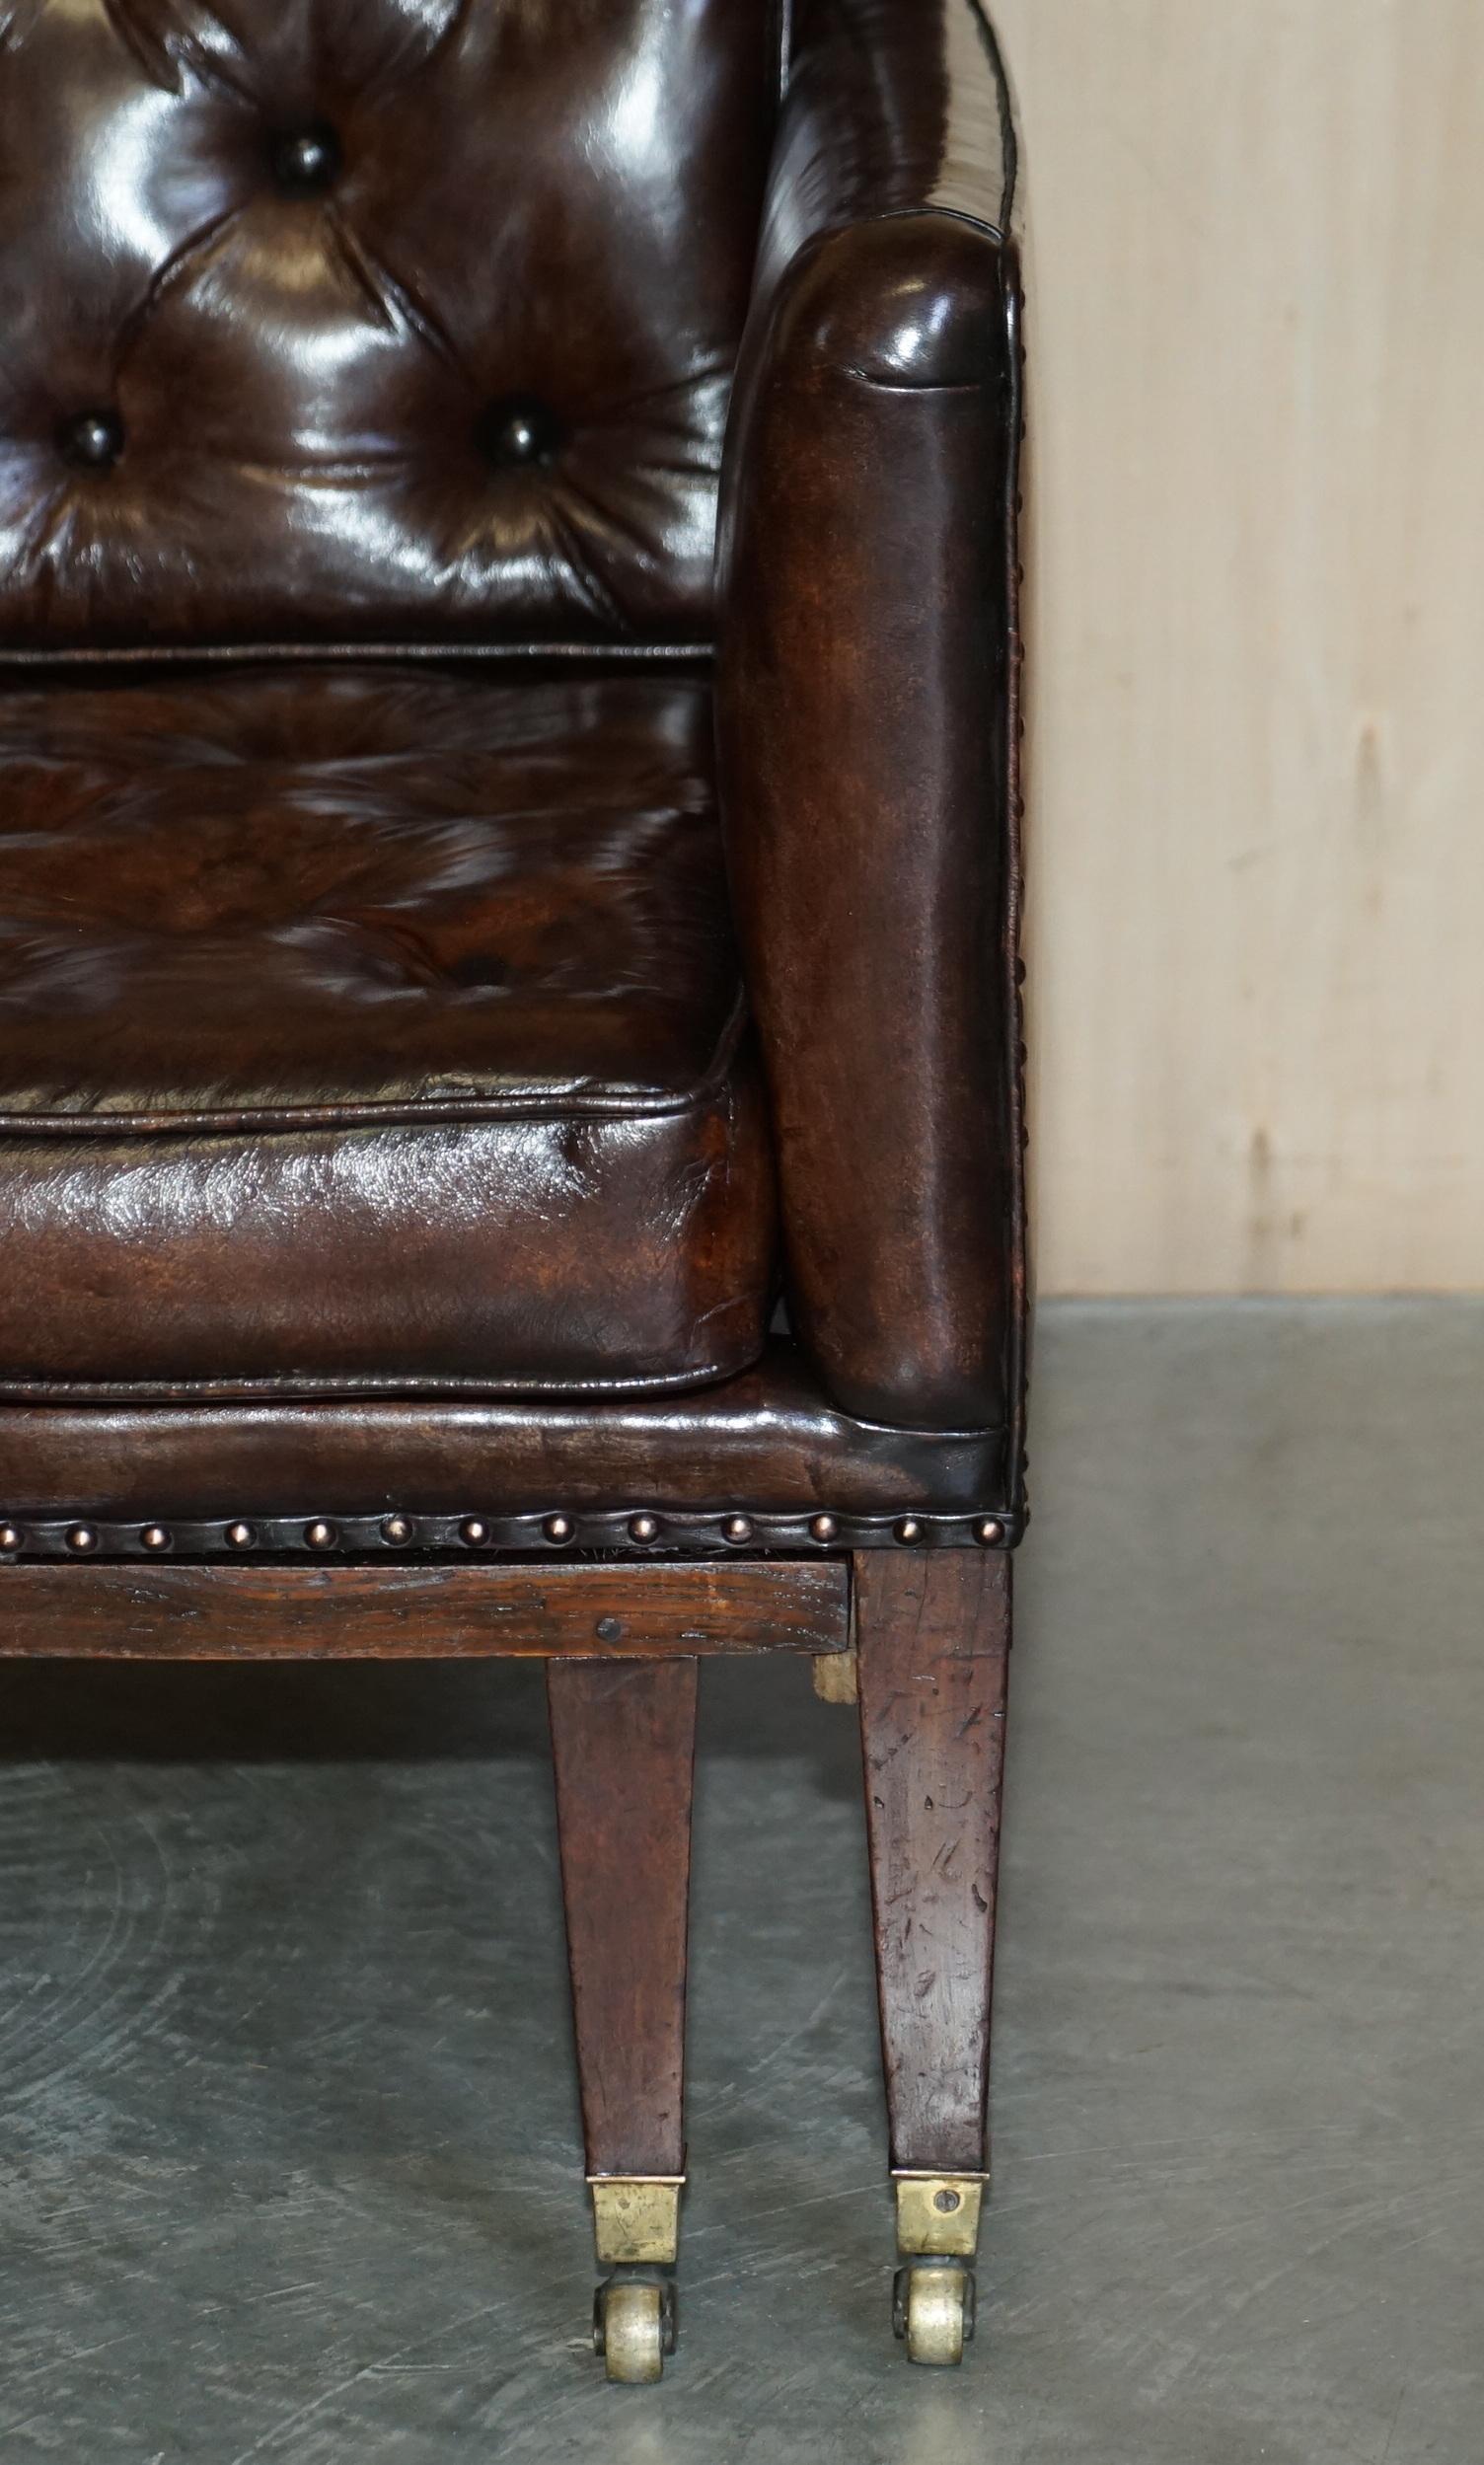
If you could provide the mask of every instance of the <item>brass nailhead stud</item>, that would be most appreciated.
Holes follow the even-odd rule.
[[[99,1535],[96,1530],[88,1526],[80,1524],[69,1529],[66,1534],[66,1544],[69,1549],[80,1554],[86,1554],[96,1549],[99,1541]]]
[[[573,1526],[569,1518],[561,1514],[554,1514],[545,1518],[543,1529],[546,1539],[556,1544],[565,1543],[572,1537]]]
[[[974,1536],[977,1542],[984,1546],[993,1546],[999,1543],[1002,1537],[1003,1525],[996,1518],[982,1518],[974,1525]]]
[[[251,1548],[256,1541],[256,1531],[253,1525],[244,1521],[238,1521],[226,1526],[226,1538],[230,1547],[240,1550]]]
[[[900,1544],[911,1545],[923,1540],[925,1529],[921,1521],[915,1517],[907,1516],[898,1520],[894,1528],[895,1538]]]
[[[488,1542],[489,1531],[486,1523],[477,1518],[468,1518],[461,1523],[459,1530],[462,1541],[469,1547],[482,1547]]]
[[[19,1529],[11,1524],[7,1523],[0,1526],[0,1553],[16,1551],[21,1547],[23,1536]]]
[[[304,1529],[304,1538],[309,1547],[318,1550],[326,1550],[334,1546],[337,1536],[335,1526],[326,1521],[314,1521]]]
[[[157,1523],[144,1527],[140,1534],[141,1545],[149,1552],[159,1552],[167,1550],[171,1544],[171,1534],[167,1529]]]
[[[729,1542],[742,1543],[753,1538],[754,1529],[752,1521],[746,1515],[736,1514],[725,1519],[723,1526],[724,1536]]]
[[[828,1542],[837,1538],[839,1527],[835,1517],[826,1512],[815,1516],[810,1522],[809,1531],[812,1537],[819,1542]]]
[[[413,1529],[410,1520],[401,1515],[392,1515],[383,1520],[380,1527],[381,1538],[390,1546],[405,1546],[413,1538]]]
[[[658,1535],[660,1527],[656,1517],[648,1513],[638,1513],[630,1518],[628,1528],[630,1535],[636,1543],[651,1543]]]

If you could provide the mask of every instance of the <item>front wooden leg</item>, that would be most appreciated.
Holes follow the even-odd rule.
[[[674,2265],[678,2256],[678,2210],[685,2166],[683,2099],[688,1896],[697,1681],[694,1659],[623,1664],[567,1659],[549,1664],[548,1682],[562,1877],[588,2179],[593,2191],[597,2260],[607,2272],[595,2304],[595,2343],[613,2379],[656,2380],[675,2340]]]
[[[1000,1551],[858,1552],[853,1563],[860,1709],[881,2027],[898,2226],[895,2323],[915,2361],[956,2362],[973,2328],[974,2257],[989,2157],[987,2123],[991,2002],[1011,1594],[1011,1560]]]

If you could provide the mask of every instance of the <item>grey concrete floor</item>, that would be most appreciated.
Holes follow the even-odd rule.
[[[530,1670],[219,1672],[5,1669],[0,1684],[0,2465],[468,2465],[468,2459],[960,2465],[1475,2465],[1484,2455],[1484,1307],[1061,1307],[1044,1315],[1037,1368],[1034,1536],[1021,1560],[995,2091],[997,2189],[984,2239],[980,2338],[960,2375],[911,2371],[891,2345],[889,2251],[853,1728],[789,1666],[706,1670],[695,1886],[691,2137],[682,2353],[658,2390],[608,2389],[583,2342],[592,2272],[578,2171],[540,1681]]]

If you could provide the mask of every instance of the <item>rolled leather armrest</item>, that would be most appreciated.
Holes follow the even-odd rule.
[[[774,1107],[792,1323],[836,1403],[860,1418],[908,1428],[988,1429],[1016,1415],[1024,1291],[1018,1078],[1015,517],[1019,402],[1014,251],[988,222],[932,204],[833,221],[853,199],[871,146],[836,134],[833,178],[813,99],[805,137],[785,114],[768,259],[739,375],[723,479],[717,698],[721,791],[737,921]],[[826,226],[796,236],[816,207]]]

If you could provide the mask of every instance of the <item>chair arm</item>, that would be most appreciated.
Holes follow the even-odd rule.
[[[792,0],[785,91],[770,176],[759,268],[759,294],[765,298],[805,242],[832,227],[885,214],[931,209],[958,214],[1007,234],[1017,181],[1016,141],[1007,79],[982,0]]]
[[[768,264],[743,354],[725,458],[718,575],[717,750],[738,930],[774,1105],[792,1320],[836,1403],[858,1417],[900,1427],[988,1428],[1016,1414],[1024,1293],[1016,968],[1016,463],[1020,421],[1014,252],[988,224],[932,204],[836,223],[801,239],[783,267]],[[814,152],[793,149],[813,202],[852,190],[849,163],[832,188]],[[792,204],[775,208],[772,229],[800,218],[799,189],[784,170]],[[779,161],[791,159],[786,116]]]

